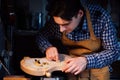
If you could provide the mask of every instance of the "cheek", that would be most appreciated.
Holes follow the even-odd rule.
[[[74,30],[73,27],[69,26],[70,27],[66,28],[66,32],[69,33],[73,31]]]
[[[72,25],[70,26],[69,26],[68,30],[72,32],[75,28],[75,27],[76,26]]]

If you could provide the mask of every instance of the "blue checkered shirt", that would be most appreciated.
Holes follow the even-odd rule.
[[[117,34],[116,29],[112,21],[111,17],[108,12],[99,6],[94,6],[90,5],[92,6],[88,6],[88,8],[90,12],[92,23],[92,24],[96,37],[100,38],[102,42],[102,46],[103,48],[101,52],[96,53],[88,55],[85,55],[85,56],[87,59],[87,67],[88,69],[95,68],[101,68],[105,66],[109,66],[113,62],[117,60],[118,56],[119,52],[120,54],[120,49],[118,45],[117,37],[116,32]],[[53,45],[47,40],[50,38],[62,39],[61,38],[62,33],[59,31],[59,27],[54,22],[48,21],[43,28],[44,29],[41,29],[37,37],[37,43],[41,51],[44,53],[47,48],[51,46]],[[68,38],[74,41],[79,41],[87,39],[91,38],[90,37],[90,36],[87,23],[86,18],[85,16],[84,19],[83,23],[82,28],[79,28],[79,26],[72,32],[68,34],[67,35]]]

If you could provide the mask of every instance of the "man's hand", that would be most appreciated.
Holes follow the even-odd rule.
[[[56,47],[49,47],[46,51],[46,58],[49,60],[53,60],[58,61],[58,51]]]
[[[74,57],[76,58],[72,58],[65,61],[66,65],[65,63],[65,66],[62,71],[67,73],[71,73],[75,75],[76,75],[85,70],[86,69],[87,61],[85,57]]]

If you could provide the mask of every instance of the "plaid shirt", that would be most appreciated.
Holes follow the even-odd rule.
[[[101,68],[105,66],[107,66],[111,64],[112,64],[112,62],[116,61],[118,57],[118,55],[120,52],[120,47],[119,49],[116,33],[116,29],[112,22],[110,15],[105,10],[99,6],[94,6],[90,5],[89,7],[88,5],[88,8],[90,12],[92,23],[92,24],[96,37],[100,38],[102,42],[102,46],[103,48],[101,52],[96,53],[88,55],[85,55],[85,56],[87,59],[87,67],[88,69],[95,68]],[[54,22],[48,21],[50,22],[47,22],[43,28],[44,29],[41,29],[38,36],[37,37],[37,42],[39,47],[42,52],[46,52],[45,51],[49,46],[53,46],[52,45],[48,40],[50,38],[54,38],[61,39],[61,37],[62,33],[60,33],[58,25],[57,26]],[[68,34],[67,35],[68,38],[72,40],[77,41],[88,39],[90,38],[89,34],[90,35],[87,24],[86,17],[84,17],[84,19],[83,23],[82,28],[77,27],[74,31]]]

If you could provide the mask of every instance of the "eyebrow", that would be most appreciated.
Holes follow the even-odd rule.
[[[69,22],[64,24],[60,24],[56,23],[56,24],[61,25],[67,25],[71,23],[71,21]]]

